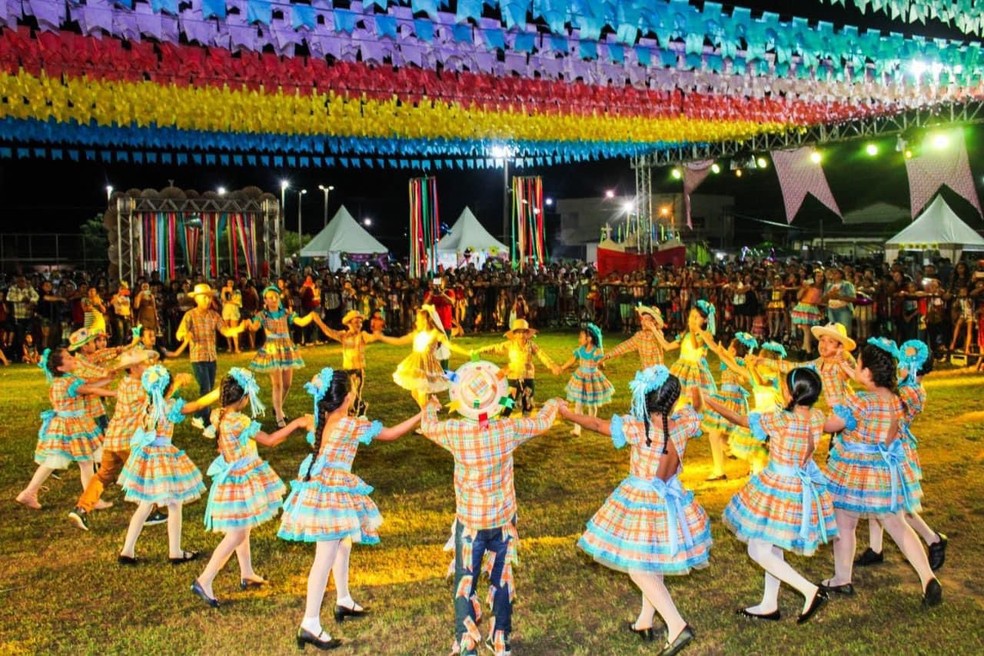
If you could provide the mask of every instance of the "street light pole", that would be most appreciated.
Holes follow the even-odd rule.
[[[327,186],[323,185],[319,185],[319,189],[324,193],[324,207],[323,212],[324,226],[327,226],[328,220],[328,203],[329,193],[334,190],[334,186],[330,185]]]
[[[303,235],[302,212],[302,196],[307,193],[307,189],[298,190],[298,208],[297,212],[298,222],[299,246],[299,254],[303,244]]]
[[[503,169],[504,173],[503,182],[503,235],[508,245],[510,242],[510,234],[509,189],[509,160],[506,155],[503,159]]]

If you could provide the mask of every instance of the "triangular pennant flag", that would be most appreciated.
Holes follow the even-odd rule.
[[[703,160],[705,161],[692,162],[685,165],[683,172],[683,183],[685,214],[688,228],[692,229],[691,210],[691,206],[690,199],[693,192],[704,180],[711,171],[713,160]]]
[[[784,198],[787,222],[791,223],[802,204],[807,194],[811,194],[839,217],[843,218],[838,206],[832,194],[820,163],[814,160],[814,149],[807,147],[789,151],[775,151],[771,153]]]
[[[931,200],[941,186],[945,185],[964,198],[981,213],[981,207],[974,183],[962,130],[957,129],[949,131],[937,132],[927,136],[919,156],[906,160],[906,167],[910,188],[910,203],[912,216],[916,217]]]

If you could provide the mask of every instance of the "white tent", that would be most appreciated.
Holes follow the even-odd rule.
[[[957,217],[941,196],[937,196],[931,204],[908,226],[885,243],[886,262],[894,262],[901,250],[938,250],[942,256],[949,257],[952,262],[958,261],[963,250],[984,251],[984,238]]]
[[[469,208],[466,206],[450,230],[436,245],[438,263],[446,268],[456,267],[464,262],[464,254],[467,249],[471,254],[468,262],[480,268],[489,256],[508,255],[508,247],[497,240],[484,228]]]
[[[388,252],[388,249],[368,233],[352,216],[343,205],[327,225],[301,250],[301,257],[318,257],[327,258],[329,266],[332,270],[336,270],[342,266],[341,255],[345,253],[354,254],[379,254]]]

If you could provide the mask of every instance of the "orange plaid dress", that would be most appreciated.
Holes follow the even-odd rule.
[[[86,381],[96,381],[107,377],[111,374],[100,365],[79,352],[76,357],[77,366],[72,374]],[[101,397],[95,396],[86,396],[83,401],[87,413],[101,431],[107,426],[106,409]]]
[[[612,417],[611,425],[612,443],[618,448],[631,445],[630,475],[617,487],[587,524],[586,528],[577,545],[603,565],[619,571],[639,570],[667,575],[684,575],[692,569],[707,567],[712,542],[708,517],[691,492],[683,488],[679,480],[687,440],[700,434],[700,418],[691,405],[686,405],[669,417],[670,433],[667,448],[675,448],[681,459],[680,470],[665,482],[656,477],[662,453],[663,433],[661,422],[652,423],[648,429],[652,445],[646,446],[646,428],[644,423],[630,415]]]
[[[923,410],[927,396],[925,388],[919,383],[904,383],[899,386],[899,394],[903,408],[903,416],[900,420],[901,437],[906,456],[918,479],[922,481],[923,475],[917,449],[917,441],[911,430],[911,424]]]
[[[821,438],[824,415],[819,409],[812,409],[806,418],[792,411],[780,410],[766,414],[752,413],[748,417],[753,434],[762,441],[769,437],[769,465],[760,473],[751,477],[743,489],[731,499],[724,512],[724,524],[743,542],[759,539],[801,555],[812,555],[820,544],[828,542],[837,534],[831,497],[826,488],[826,479],[812,459],[812,451]]]
[[[85,384],[85,380],[73,375],[64,375],[53,380],[49,389],[49,397],[52,409],[41,413],[42,424],[38,436],[34,459],[36,463],[54,469],[65,469],[72,462],[93,460],[94,452],[102,445],[102,434],[85,408],[85,396],[78,395],[78,389]]]
[[[829,488],[834,500],[834,507],[857,514],[861,517],[875,517],[900,511],[918,511],[921,507],[922,490],[916,472],[906,455],[901,430],[905,418],[901,401],[897,395],[885,401],[872,392],[862,391],[844,398],[844,404],[835,407],[833,412],[845,421],[845,429],[833,443],[828,462],[830,484]],[[887,442],[893,417],[898,423],[901,431],[892,441]]]
[[[269,465],[259,457],[253,438],[260,429],[260,424],[237,412],[229,412],[220,418],[217,433],[217,443],[220,454],[211,464],[207,472],[212,479],[204,521],[207,529],[216,532],[224,532],[257,526],[275,517],[281,506],[287,488]]]
[[[379,543],[378,528],[382,523],[382,518],[375,503],[368,497],[374,489],[351,471],[351,466],[360,444],[367,446],[382,429],[381,422],[357,418],[347,417],[340,420],[331,431],[323,436],[319,453],[309,455],[300,466],[297,479],[291,483],[292,490],[284,504],[284,511],[278,536],[286,540],[306,542],[328,541],[350,538],[355,542],[371,544]]]

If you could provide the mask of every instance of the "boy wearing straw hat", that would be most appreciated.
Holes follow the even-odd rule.
[[[556,376],[561,370],[533,340],[536,330],[530,328],[526,319],[515,319],[510,330],[504,334],[506,341],[480,348],[471,352],[473,356],[481,354],[506,354],[508,358],[507,371],[507,379],[509,386],[510,397],[513,401],[513,405],[505,408],[501,415],[508,417],[517,406],[522,416],[533,411],[533,397],[535,389],[535,368],[533,360],[535,356]]]
[[[811,326],[811,333],[818,341],[819,358],[801,363],[781,361],[779,366],[782,373],[787,373],[793,369],[803,367],[814,369],[821,376],[823,397],[828,407],[832,408],[842,403],[845,395],[849,392],[848,381],[856,363],[850,352],[856,348],[856,342],[848,336],[845,326],[839,323],[829,323],[823,326]]]
[[[632,351],[637,351],[640,359],[640,370],[644,370],[656,365],[662,365],[664,360],[664,352],[678,348],[678,342],[668,342],[665,338],[662,331],[665,325],[660,310],[640,303],[634,310],[640,315],[641,328],[632,337],[622,342],[606,353],[602,359],[602,363],[616,358]]]
[[[488,630],[486,645],[499,656],[508,655],[511,628],[512,600],[515,592],[512,566],[516,559],[518,536],[516,528],[517,505],[514,486],[513,451],[526,441],[547,431],[556,419],[559,401],[549,400],[534,418],[496,418],[511,402],[504,373],[490,362],[469,362],[450,375],[452,406],[464,417],[441,422],[436,419],[441,404],[433,395],[425,408],[421,429],[425,437],[452,453],[455,462],[454,481],[456,500],[454,581],[455,633],[453,653],[475,655],[482,639],[478,626],[481,616],[481,604],[475,591],[485,553],[491,553],[490,587],[488,597],[494,617]]]
[[[365,318],[363,314],[356,310],[350,310],[342,317],[342,324],[346,326],[347,330],[341,331],[322,326],[322,331],[326,336],[340,343],[343,361],[342,369],[350,372],[351,389],[356,393],[356,399],[351,406],[351,410],[355,416],[365,415],[366,405],[363,400],[363,392],[366,362],[365,357],[366,345],[380,340],[377,334],[364,332],[362,329]]]
[[[93,510],[112,505],[100,500],[104,488],[116,481],[130,454],[130,438],[141,428],[148,400],[141,384],[141,376],[146,367],[158,359],[157,352],[145,349],[133,349],[127,351],[121,356],[116,369],[126,369],[129,374],[120,381],[117,390],[117,400],[114,413],[105,432],[100,468],[88,483],[73,509],[68,516],[77,527],[89,531],[89,515]]]
[[[197,284],[189,295],[197,306],[185,313],[177,330],[176,337],[178,341],[188,341],[190,345],[190,357],[193,375],[198,383],[201,397],[210,392],[215,386],[217,368],[216,331],[220,332],[223,336],[231,338],[242,333],[245,327],[241,322],[239,326],[226,326],[222,318],[212,307],[214,292],[208,284]],[[209,409],[203,408],[198,415],[203,421],[208,421]]]

